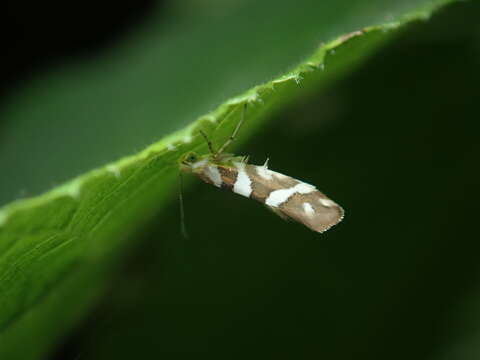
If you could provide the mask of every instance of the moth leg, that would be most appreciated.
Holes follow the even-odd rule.
[[[240,128],[244,121],[247,107],[247,103],[245,103],[243,109],[240,121],[238,123],[232,134],[229,138],[222,146],[217,152],[215,155],[217,156],[220,154],[232,143],[236,136]]]
[[[213,154],[215,154],[215,151],[213,149],[212,143],[208,138],[206,134],[201,130],[199,131],[201,134],[205,139],[209,148],[210,152]]]

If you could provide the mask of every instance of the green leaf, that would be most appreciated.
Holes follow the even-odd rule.
[[[98,167],[38,196],[15,201],[0,209],[0,357],[7,359],[39,359],[80,319],[103,293],[112,275],[136,243],[135,234],[151,221],[162,208],[166,211],[176,193],[177,159],[187,151],[207,151],[206,144],[198,134],[199,129],[205,131],[217,146],[226,140],[239,119],[243,104],[248,103],[248,120],[237,142],[244,141],[285,106],[335,81],[358,65],[409,22],[427,19],[436,8],[451,1],[414,1],[400,5],[395,1],[386,2],[338,1],[329,5],[319,5],[317,1],[305,1],[303,5],[268,1],[257,7],[243,6],[210,23],[191,24],[191,16],[180,7],[170,15],[179,23],[157,25],[161,21],[154,18],[150,26],[133,34],[107,56],[92,63],[46,75],[13,100],[6,114],[12,121],[11,139],[6,141],[0,158],[10,174],[3,188],[3,200],[10,200],[18,188],[25,187],[36,193],[45,190],[52,181],[64,180],[89,168]],[[101,165],[138,147],[191,122],[197,118],[194,122],[135,154],[110,163]],[[61,123],[67,119],[77,124],[74,131],[68,133]],[[36,176],[26,176],[36,163],[41,164],[43,171]],[[52,122],[39,130],[36,124],[47,119]],[[257,17],[255,26],[247,27],[252,15]],[[51,136],[57,141],[46,145],[46,136]],[[239,74],[236,70],[246,62],[248,66]],[[37,149],[52,146],[50,154]],[[194,63],[195,56],[210,64]],[[17,151],[21,147],[30,149],[29,153]],[[222,44],[221,52],[216,47],[215,42]],[[116,134],[119,128],[123,131],[122,137]],[[80,130],[74,141],[72,135]],[[279,13],[271,14],[272,7]]]

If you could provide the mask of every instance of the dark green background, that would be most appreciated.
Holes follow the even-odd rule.
[[[448,7],[429,22],[416,24],[351,75],[329,89],[293,106],[241,150],[257,164],[270,157],[270,167],[316,185],[346,208],[345,222],[321,236],[295,223],[286,223],[251,201],[200,183],[184,193],[189,240],[180,238],[178,208],[175,202],[160,215],[169,219],[146,229],[142,245],[96,311],[72,335],[55,356],[80,359],[189,358],[199,353],[214,358],[273,358],[283,354],[286,358],[354,359],[477,359],[480,354],[479,238],[478,231],[480,139],[479,135],[480,31],[478,3],[463,3]]]

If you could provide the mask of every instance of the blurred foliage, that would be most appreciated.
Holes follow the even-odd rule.
[[[187,193],[187,219],[193,238],[187,241],[179,239],[177,207],[164,208],[143,239],[132,234],[152,218],[152,212],[171,202],[175,160],[181,151],[158,154],[169,141],[183,137],[183,132],[122,163],[121,181],[116,179],[116,166],[88,174],[78,195],[75,181],[61,188],[71,197],[61,199],[63,205],[39,209],[13,220],[14,235],[3,258],[3,301],[11,317],[4,318],[3,351],[11,344],[18,358],[38,358],[74,321],[78,321],[101,293],[118,263],[118,249],[130,249],[133,260],[94,317],[58,357],[123,358],[199,353],[232,357],[255,353],[342,358],[403,358],[414,353],[420,358],[455,347],[453,336],[448,338],[443,320],[473,279],[475,244],[469,241],[474,232],[467,221],[479,176],[472,169],[478,156],[475,91],[478,81],[477,4],[459,4],[441,13],[429,24],[416,24],[396,46],[385,50],[357,74],[325,93],[307,96],[308,92],[335,81],[391,34],[376,33],[349,41],[326,58],[325,71],[307,75],[297,91],[292,84],[267,100],[265,110],[255,105],[250,124],[274,112],[269,99],[279,107],[297,98],[297,106],[276,118],[284,122],[263,132],[247,149],[256,164],[270,155],[272,168],[318,185],[348,210],[346,222],[318,241],[318,236],[294,224],[284,223],[248,200],[204,186]],[[15,198],[22,187],[33,193],[149,144],[253,86],[276,77],[306,59],[320,43],[370,24],[395,23],[409,10],[441,2],[335,2],[335,6],[306,0],[301,4],[286,2],[206,2],[191,1],[170,6],[167,13],[155,14],[144,28],[125,37],[113,50],[99,59],[41,77],[14,97],[5,111],[8,124],[0,150],[0,160],[11,176],[1,179],[4,202]],[[234,118],[215,135],[221,140],[229,133]],[[24,240],[24,231],[39,231],[37,236]],[[68,232],[59,237],[56,227],[66,224]],[[458,257],[454,268],[444,266],[452,256]],[[138,252],[125,244],[145,244]],[[75,196],[81,196],[81,206],[76,210]],[[188,147],[205,146],[195,139]],[[226,112],[213,113],[220,121]],[[21,313],[33,304],[37,310]],[[48,293],[48,306],[41,305]],[[38,221],[29,224],[32,213]]]

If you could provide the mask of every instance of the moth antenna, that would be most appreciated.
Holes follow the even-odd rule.
[[[183,173],[179,172],[179,194],[180,212],[181,230],[182,236],[186,239],[188,239],[188,234],[186,230],[185,219],[184,207],[183,198],[183,179],[182,174]]]
[[[243,109],[242,113],[241,118],[233,132],[229,138],[215,154],[217,156],[223,153],[226,148],[232,143],[236,136],[240,128],[244,121],[247,107],[247,103],[245,103]]]
[[[207,136],[202,130],[198,130],[205,139],[207,143],[209,149],[212,154],[215,154],[215,151],[213,149],[212,143]]]

